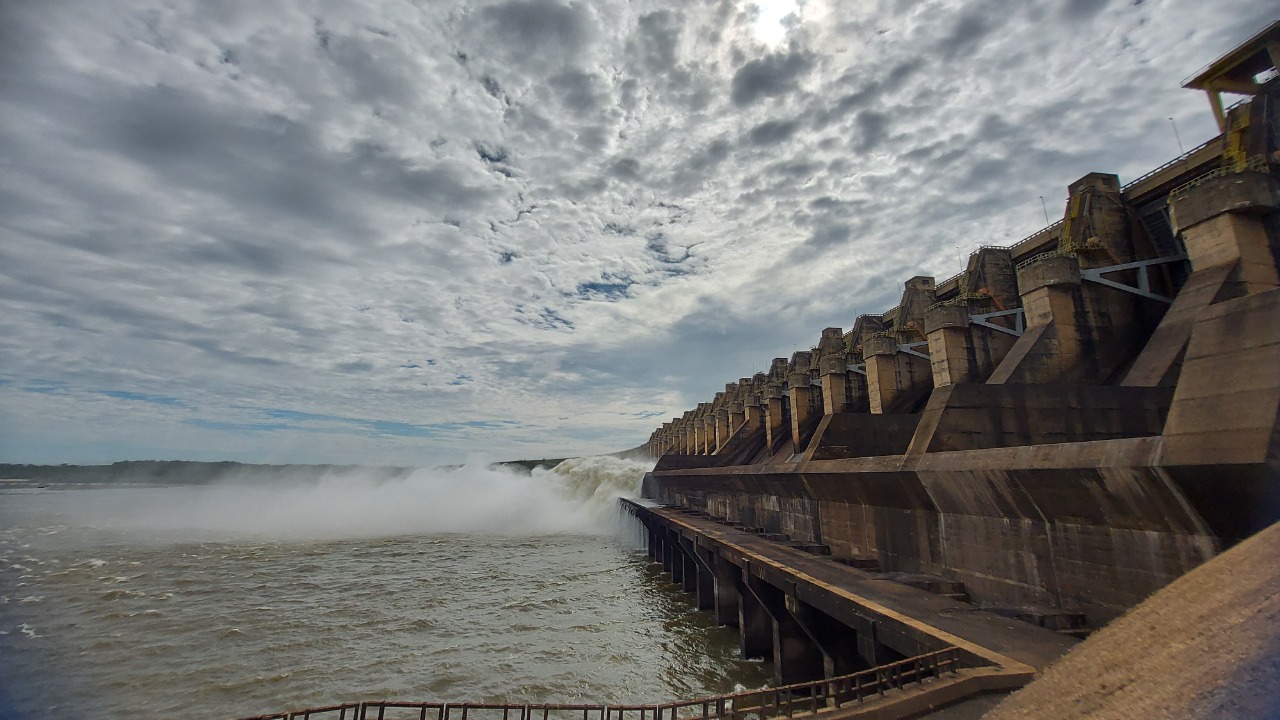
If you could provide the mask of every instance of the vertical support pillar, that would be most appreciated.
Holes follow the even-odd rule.
[[[872,668],[892,661],[890,652],[879,642],[876,624],[871,621],[867,621],[864,626],[856,629],[858,656]]]
[[[897,397],[899,390],[899,379],[896,365],[897,343],[894,337],[875,336],[867,338],[864,342],[865,366],[869,398],[870,412],[874,414],[883,414],[887,406]]]
[[[699,570],[698,563],[693,553],[690,540],[678,535],[677,540],[679,547],[683,566],[681,582],[683,591],[687,593],[696,593],[698,586],[698,578]]]
[[[786,596],[786,607],[814,644],[820,648],[822,654],[824,677],[830,678],[853,673],[871,667],[858,653],[858,637],[855,631],[794,597]]]
[[[677,574],[681,570],[676,566],[680,565],[670,529],[663,528],[661,532],[662,544],[662,559],[664,572],[671,574],[673,582],[678,581]]]
[[[847,401],[848,392],[847,387],[848,380],[847,361],[843,353],[823,357],[820,363],[822,382],[823,410],[825,415],[850,412]]]
[[[1244,296],[1280,286],[1275,259],[1271,252],[1264,217],[1277,207],[1275,183],[1266,173],[1243,172],[1214,179],[1171,198],[1171,213],[1174,225],[1182,235],[1193,269],[1197,271],[1225,264],[1235,264],[1232,280],[1240,284]]]
[[[824,664],[822,652],[787,609],[783,592],[760,579],[747,574],[745,578],[747,590],[753,595],[773,621],[773,659],[775,683],[782,685],[810,681],[824,677]]]
[[[739,604],[741,600],[740,595],[735,577],[740,576],[740,570],[729,561],[718,555],[713,555],[709,561],[714,573],[714,589],[715,603],[714,612],[717,625],[737,627],[739,623]]]
[[[695,541],[687,539],[681,539],[687,554],[693,565],[693,589],[689,589],[689,572],[686,573],[686,591],[690,591],[695,593],[696,604],[699,610],[710,611],[714,610],[716,605],[715,599],[714,576],[706,558],[707,551],[698,547]]]
[[[767,446],[771,449],[780,441],[786,429],[784,425],[783,389],[781,384],[773,383],[766,387],[765,421]]]
[[[740,600],[739,607],[739,619],[738,623],[741,653],[744,659],[773,659],[773,631],[771,618],[757,598],[747,587],[748,572],[744,567],[734,579]]]
[[[722,407],[715,411],[715,444],[714,453],[718,453],[728,439],[729,433],[728,410],[726,407]]]
[[[733,436],[735,432],[742,428],[745,419],[744,404],[738,400],[729,404],[728,415],[729,437]]]
[[[744,403],[744,428],[748,430],[753,430],[762,426],[764,415],[764,411],[763,407],[758,400],[750,399]]]
[[[795,452],[803,451],[805,438],[803,434],[809,419],[811,403],[811,395],[810,378],[808,369],[791,372],[788,379],[791,413],[791,436]]]
[[[1043,332],[1051,333],[1051,341],[1032,347],[1020,358],[1018,366],[1006,375],[1004,362],[991,381],[1037,383],[1067,382],[1088,379],[1080,377],[1080,365],[1083,349],[1081,330],[1083,303],[1078,260],[1070,256],[1057,256],[1042,259],[1018,270],[1018,280],[1029,334],[1034,338],[1036,329],[1051,326]],[[1018,339],[1025,344],[1028,336]]]
[[[926,311],[924,320],[934,387],[938,387],[974,381],[978,373],[969,330],[969,311],[966,304],[935,307]]]

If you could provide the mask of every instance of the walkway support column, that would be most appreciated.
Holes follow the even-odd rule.
[[[737,571],[734,578],[736,589],[740,598],[738,623],[741,654],[744,659],[773,659],[773,635],[772,620],[756,596],[749,589],[747,585],[748,571],[744,568]]]
[[[781,685],[810,681],[824,677],[824,658],[821,651],[787,609],[783,591],[747,573],[745,579],[747,588],[772,619],[774,682]]]
[[[713,570],[715,603],[714,612],[717,625],[737,627],[740,620],[739,606],[741,599],[736,578],[741,574],[737,566],[717,554],[713,554],[708,563]]]
[[[858,637],[855,631],[794,597],[789,595],[785,597],[787,609],[816,646],[822,651],[824,677],[830,678],[853,673],[870,667],[861,657],[858,652]]]

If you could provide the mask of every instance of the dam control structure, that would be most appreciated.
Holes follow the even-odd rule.
[[[923,275],[906,279],[898,306],[854,319],[852,329],[825,328],[813,348],[773,360],[767,371],[741,378],[652,432],[645,447],[658,464],[643,480],[643,499],[627,506],[647,529],[650,553],[723,624],[738,627],[744,654],[772,658],[778,683],[825,677],[945,647],[959,647],[976,666],[998,667],[1016,685],[1074,643],[1185,573],[1280,518],[1280,81],[1279,21],[1188,79],[1183,87],[1206,92],[1221,134],[1131,182],[1097,171],[1072,182],[1063,218],[1011,246],[978,248],[959,274],[941,281]],[[1225,106],[1224,92],[1242,97]]]

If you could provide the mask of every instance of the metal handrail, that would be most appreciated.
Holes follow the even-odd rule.
[[[1213,179],[1227,176],[1246,171],[1253,171],[1266,172],[1268,165],[1266,158],[1261,155],[1253,155],[1246,159],[1241,167],[1223,166],[1214,169],[1200,175],[1174,188],[1169,194],[1169,201],[1171,205],[1174,198]]]
[[[1218,135],[1208,140],[1189,151],[1132,180],[1121,187],[1121,193],[1127,192],[1130,189],[1140,183],[1180,163],[1185,163],[1194,155],[1200,152],[1212,144],[1220,140],[1222,136]]]
[[[966,270],[962,270],[958,273],[952,276],[947,278],[940,282],[936,283],[935,288],[939,288],[953,281],[959,280],[961,278],[968,272],[967,268]]]
[[[244,720],[403,720],[404,715],[387,716],[387,710],[417,710],[417,720],[474,720],[467,717],[475,711],[502,711],[501,720],[551,720],[569,712],[577,720],[743,720],[749,715],[761,719],[779,717],[791,718],[800,713],[819,713],[853,703],[862,703],[872,696],[883,696],[886,691],[923,683],[926,679],[956,673],[963,667],[959,648],[950,647],[839,677],[678,702],[642,705],[572,704],[439,703],[433,702],[373,701],[335,705],[251,717]]]
[[[1049,233],[1060,228],[1065,222],[1061,219],[1035,232],[1030,234],[1007,248],[1011,251],[1039,236],[1046,233]]]

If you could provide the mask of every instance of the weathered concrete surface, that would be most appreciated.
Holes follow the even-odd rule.
[[[1173,395],[1173,388],[1124,388],[1082,385],[982,385],[963,384],[944,387],[934,392],[920,418],[919,427],[906,453],[912,454],[945,451],[1089,441],[1128,437],[1152,436],[1161,434]]]
[[[653,473],[646,478],[643,494],[666,503],[703,509],[714,515],[804,541],[825,543],[837,558],[875,558],[886,571],[940,574],[962,581],[977,601],[1001,604],[1033,604],[1084,612],[1094,626],[1102,624],[1216,553],[1219,542],[1177,486],[1157,468],[1137,469],[1159,457],[1161,437],[1094,442],[806,462],[779,466],[729,467]]]
[[[1280,527],[1269,528],[1169,585],[1081,644],[1024,689],[1011,696],[986,717],[991,720],[1102,718],[1162,718],[1247,719],[1276,717],[1280,710],[1280,666],[1276,665],[1275,625],[1280,609]]]
[[[803,459],[809,461],[899,454],[906,450],[920,421],[920,415],[876,415],[856,413],[839,413],[825,415],[814,432]]]
[[[1126,374],[1122,385],[1143,387],[1174,386],[1181,369],[1181,361],[1195,321],[1199,313],[1213,303],[1229,299],[1227,283],[1233,270],[1233,264],[1224,264],[1193,272],[1181,289],[1139,356]]]

